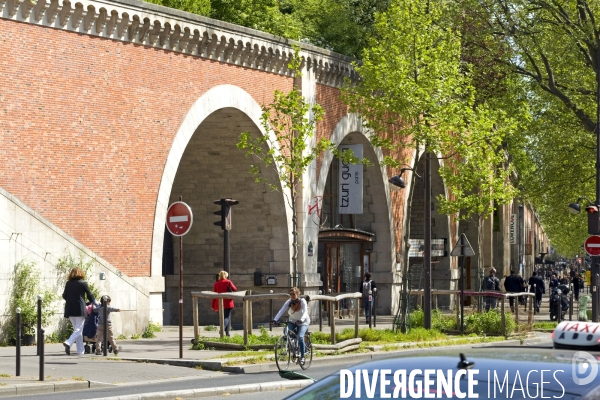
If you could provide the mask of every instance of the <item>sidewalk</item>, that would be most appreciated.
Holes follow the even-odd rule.
[[[16,368],[15,347],[0,347],[0,396],[18,395],[78,390],[116,385],[141,385],[153,382],[168,380],[222,377],[222,372],[202,369],[180,367],[202,365],[206,368],[212,362],[215,369],[221,369],[223,363],[216,360],[232,350],[190,350],[194,327],[183,327],[183,358],[179,359],[179,329],[175,326],[167,326],[152,339],[123,340],[117,342],[122,349],[117,358],[110,353],[107,357],[91,355],[77,356],[73,347],[70,357],[66,355],[62,344],[45,344],[44,381],[39,381],[39,358],[36,354],[36,346],[21,347],[21,377],[15,377]],[[267,370],[277,370],[273,362],[259,365],[234,366],[223,368],[223,372],[255,372]],[[346,358],[351,357],[358,362],[371,357],[373,353],[353,355],[345,355],[313,359],[313,364],[331,363],[340,357]],[[378,317],[377,328],[390,328],[393,320],[391,316]],[[355,326],[353,320],[336,320],[336,331]],[[201,329],[201,336],[218,337],[218,332]],[[281,328],[273,328],[272,335],[281,335]],[[318,325],[311,325],[311,331],[318,331]],[[328,331],[329,327],[324,323],[322,331]],[[233,331],[232,334],[241,334],[241,331]],[[265,390],[256,385],[258,391]],[[252,333],[259,334],[258,328]]]

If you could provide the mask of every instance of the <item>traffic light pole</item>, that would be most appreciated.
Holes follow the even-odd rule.
[[[220,226],[224,233],[224,247],[223,268],[229,275],[230,271],[230,238],[229,233],[232,225],[231,206],[239,204],[239,201],[227,198],[225,198],[213,202],[213,203],[221,206],[221,210],[213,213],[220,216],[220,221],[214,222],[215,225]]]
[[[597,120],[595,132],[597,141],[596,142],[596,191],[595,204],[600,211],[600,68],[597,68],[596,78],[597,80]],[[598,275],[600,272],[600,260],[598,256],[592,257],[591,275],[592,283],[592,322],[599,322],[598,314],[599,310],[599,304]],[[597,51],[597,63],[600,67],[600,51]],[[598,38],[598,44],[600,47],[600,38]]]
[[[224,230],[224,269],[229,275],[230,271],[230,247],[229,230]]]

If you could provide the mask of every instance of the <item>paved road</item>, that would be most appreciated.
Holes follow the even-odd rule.
[[[274,372],[263,372],[265,373],[239,374],[217,373],[215,377],[205,378],[189,378],[167,379],[163,382],[142,382],[134,384],[118,385],[114,387],[107,387],[74,392],[56,393],[50,393],[28,396],[3,397],[3,399],[23,399],[66,400],[93,399],[144,393],[160,392],[235,385],[282,381],[278,373]],[[343,362],[329,365],[312,367],[306,371],[297,370],[315,379],[319,379],[357,363],[350,359]],[[296,390],[288,390],[286,396],[278,397],[283,391],[278,390],[268,392],[268,400],[283,398]],[[240,398],[256,394],[250,393],[228,396],[228,398]],[[172,367],[182,369],[190,369],[183,367]],[[263,391],[262,398],[266,395]],[[222,398],[224,396],[216,396]]]

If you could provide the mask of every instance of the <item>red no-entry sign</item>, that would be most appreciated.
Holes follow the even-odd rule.
[[[586,252],[591,256],[599,256],[600,254],[600,236],[596,235],[592,235],[587,238],[584,245]]]
[[[189,232],[192,225],[193,220],[193,216],[191,208],[187,204],[183,202],[179,201],[174,203],[168,208],[166,224],[168,231],[175,236],[182,236]]]

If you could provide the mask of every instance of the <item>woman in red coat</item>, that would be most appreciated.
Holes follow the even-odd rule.
[[[225,271],[219,271],[219,280],[214,283],[213,291],[217,293],[221,293],[237,291],[236,286],[228,278],[228,273]],[[226,336],[230,336],[231,316],[231,312],[234,306],[234,303],[232,299],[223,299],[224,317],[224,325]],[[218,311],[219,309],[219,303],[217,299],[212,299],[212,306],[213,310]]]

